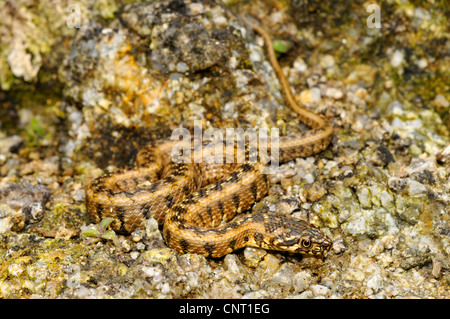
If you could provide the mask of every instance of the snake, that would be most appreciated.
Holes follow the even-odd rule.
[[[332,240],[320,229],[306,221],[294,218],[290,216],[264,213],[243,213],[250,210],[252,206],[266,196],[268,192],[267,174],[262,173],[267,163],[249,161],[249,147],[243,149],[247,154],[243,163],[193,163],[192,156],[186,161],[174,161],[171,155],[173,148],[181,141],[164,138],[153,141],[142,148],[136,156],[135,168],[102,175],[94,179],[86,188],[86,206],[90,217],[96,224],[106,218],[112,218],[111,228],[118,233],[130,234],[138,228],[145,229],[146,220],[152,216],[157,221],[166,245],[182,254],[187,253],[201,254],[206,257],[218,258],[245,247],[253,247],[270,250],[311,255],[322,259],[332,246]],[[247,18],[243,18],[246,23],[263,38],[268,58],[280,83],[282,94],[286,103],[298,116],[299,121],[311,128],[296,134],[281,136],[278,141],[278,159],[281,164],[299,157],[307,157],[319,153],[327,148],[331,141],[333,133],[333,127],[329,120],[299,105],[296,101],[289,84],[277,60],[270,36],[263,28]],[[236,146],[230,152],[237,152]]]

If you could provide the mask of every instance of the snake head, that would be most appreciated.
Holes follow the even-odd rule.
[[[322,259],[331,248],[332,244],[332,240],[319,229],[305,221],[282,217],[273,219],[274,215],[270,220],[265,223],[267,233],[272,234],[271,239],[266,244],[267,248],[278,250],[311,255]]]
[[[332,245],[332,241],[320,230],[316,228],[310,228],[301,235],[296,245],[295,252],[298,253],[308,254],[320,258],[324,257],[326,253],[330,250]]]

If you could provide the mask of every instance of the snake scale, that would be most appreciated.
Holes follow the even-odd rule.
[[[176,163],[170,158],[171,150],[178,141],[162,139],[154,142],[140,150],[136,159],[136,169],[106,174],[93,180],[86,189],[86,203],[91,219],[97,223],[108,217],[114,218],[110,228],[121,233],[131,233],[137,228],[145,228],[145,219],[151,216],[158,221],[166,244],[181,253],[191,252],[210,257],[220,257],[246,246],[259,247],[264,249],[294,252],[322,257],[330,250],[332,242],[322,231],[309,223],[286,216],[272,215],[258,213],[250,214],[238,214],[247,210],[266,195],[268,190],[266,175],[262,174],[263,164],[246,161],[240,164]],[[295,100],[288,81],[277,61],[269,35],[260,27],[247,19],[244,20],[263,38],[269,60],[280,82],[285,101],[298,115],[299,120],[312,129],[293,135],[279,137],[279,162],[286,162],[299,157],[307,157],[318,153],[327,148],[331,140],[333,129],[331,124],[324,118],[298,105]]]

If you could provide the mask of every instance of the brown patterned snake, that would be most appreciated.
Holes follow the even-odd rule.
[[[137,168],[129,171],[107,174],[95,179],[86,189],[86,198],[87,208],[93,221],[99,223],[102,218],[113,217],[111,227],[115,230],[124,233],[132,233],[137,227],[144,229],[146,217],[153,216],[163,228],[163,237],[168,246],[182,253],[191,252],[213,257],[220,257],[245,246],[307,254],[322,257],[329,251],[332,242],[323,232],[307,222],[284,216],[261,214],[262,213],[236,215],[248,209],[267,194],[267,185],[266,176],[262,174],[263,164],[246,162],[242,164],[208,164],[174,163],[170,158],[171,148],[180,141],[162,140],[156,141],[142,149],[137,156]],[[301,107],[296,103],[289,84],[278,63],[268,34],[248,19],[244,20],[264,39],[269,60],[273,67],[281,84],[283,94],[287,103],[298,115],[300,121],[309,126],[310,130],[294,135],[279,137],[279,161],[283,162],[316,154],[327,148],[332,136],[332,126],[327,120]]]

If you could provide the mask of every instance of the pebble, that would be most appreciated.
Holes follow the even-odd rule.
[[[325,94],[326,96],[334,99],[337,100],[341,99],[344,95],[342,91],[338,89],[334,88],[327,88]]]
[[[180,62],[178,63],[177,63],[176,67],[176,71],[182,73],[186,72],[188,69],[188,65],[184,62]]]
[[[310,289],[315,296],[326,296],[328,294],[329,290],[330,289],[322,285],[318,284],[316,285],[312,285],[310,288]]]
[[[450,103],[443,95],[439,94],[437,94],[433,101],[436,106],[444,108],[448,108],[450,105]]]
[[[314,202],[318,200],[323,197],[327,193],[326,188],[319,184],[312,184],[310,188],[307,191],[307,198],[310,202]]]
[[[219,26],[226,26],[228,23],[227,19],[223,16],[215,16],[213,19],[214,24],[215,24]]]
[[[429,11],[425,9],[418,7],[416,8],[414,8],[414,19],[416,19],[421,22],[425,21],[429,21],[431,19],[431,15]]]
[[[148,267],[144,266],[143,268],[142,266],[142,273],[143,271],[145,277],[150,277],[153,282],[159,282],[163,280],[164,278],[163,271],[157,266],[152,267]]]
[[[300,57],[296,59],[293,64],[293,68],[298,71],[302,73],[306,71],[308,68],[308,67],[305,62],[301,57]]]
[[[418,61],[417,62],[417,66],[421,69],[425,69],[428,65],[428,60],[426,58],[422,58]]]
[[[51,194],[51,190],[46,187],[41,185],[31,185],[27,183],[20,183],[16,184],[9,184],[2,188],[0,188],[0,199],[4,204],[0,210],[0,231],[6,232],[10,229],[17,231],[21,230],[25,227],[26,223],[34,223],[42,219],[45,213],[44,206]],[[11,207],[8,209],[5,207],[7,206]]]
[[[332,248],[333,252],[337,255],[342,253],[345,252],[346,248],[346,246],[344,240],[341,238],[337,238],[333,240]]]
[[[17,150],[23,142],[23,140],[20,136],[16,135],[12,135],[10,136],[4,137],[0,136],[0,154],[6,156],[9,152]]]
[[[293,282],[293,286],[296,291],[301,293],[307,289],[311,283],[311,275],[306,271],[302,271],[294,275]]]
[[[374,210],[361,210],[361,211],[353,213],[350,218],[348,222],[342,225],[343,230],[349,234],[356,236],[368,233],[372,231],[372,226],[374,219]]]
[[[422,173],[426,171],[431,172],[435,171],[436,169],[436,165],[433,160],[422,160],[418,158],[413,158],[408,166],[400,168],[399,173],[400,177],[405,177],[410,176],[416,173]]]
[[[376,293],[381,288],[383,283],[383,279],[380,273],[376,273],[369,277],[369,278],[366,283],[367,288],[368,288],[375,292]]]
[[[193,16],[199,15],[203,13],[204,11],[204,7],[202,3],[192,3],[188,5],[188,15]]]
[[[436,153],[436,157],[437,161],[443,164],[447,164],[450,163],[450,144],[449,144],[443,148]]]
[[[2,203],[0,203],[0,234],[6,233],[6,232],[10,231],[13,226],[12,217],[15,212],[10,206]]]
[[[401,178],[395,177],[390,177],[388,180],[388,187],[392,190],[396,192],[399,192],[403,190],[406,186],[406,180]]]
[[[397,101],[394,101],[390,103],[387,108],[387,114],[396,115],[402,115],[403,113],[403,105],[401,102]]]
[[[271,276],[269,280],[271,284],[275,284],[281,286],[287,287],[288,288],[292,286],[294,274],[294,270],[292,264],[290,263],[285,263],[281,265],[281,266],[273,276]]]
[[[271,254],[267,254],[264,258],[262,267],[264,268],[264,274],[269,277],[273,275],[278,269],[280,266],[281,260]]]
[[[321,98],[320,88],[314,87],[313,88],[304,90],[301,92],[299,98],[301,103],[305,104],[312,103],[316,103],[320,102]]]
[[[409,178],[407,180],[407,188],[408,194],[412,196],[414,195],[423,194],[427,193],[427,189],[426,186],[421,183]]]
[[[300,294],[296,296],[295,297],[295,298],[300,299],[310,299],[314,298],[313,292],[309,290],[307,290],[305,291]]]
[[[366,88],[359,87],[355,92],[355,96],[364,101],[367,101],[369,98],[369,94]]]
[[[0,199],[6,204],[10,206],[14,209],[24,209],[31,206],[34,203],[40,202],[40,203],[45,205],[51,194],[51,190],[42,185],[31,185],[27,183],[20,183],[16,184],[10,184],[0,189]]]
[[[312,174],[308,173],[309,174],[304,175],[303,178],[306,182],[306,183],[311,184],[314,182],[314,176]]]
[[[120,244],[120,248],[125,252],[130,252],[131,250],[131,248],[130,241],[126,239],[122,240],[121,240]]]
[[[146,236],[149,237],[153,238],[154,237],[160,237],[160,233],[158,225],[158,223],[154,218],[150,217],[145,222],[145,228]]]
[[[132,259],[136,260],[139,256],[140,254],[140,253],[136,251],[134,251],[130,253],[131,260]]]
[[[380,196],[380,201],[382,206],[387,209],[392,209],[394,204],[394,199],[392,195],[388,192],[386,190],[382,190]]]
[[[172,250],[169,248],[157,248],[149,250],[146,251],[142,254],[143,258],[155,264],[159,263],[163,264],[163,265],[169,261],[170,261],[173,256]]]
[[[259,263],[264,257],[267,253],[267,251],[263,249],[250,247],[246,247],[244,251],[245,263],[247,266],[252,267],[256,267]]]
[[[335,61],[333,56],[331,55],[324,55],[320,60],[319,65],[320,63],[320,66],[326,69],[333,67],[335,65]]]
[[[24,272],[24,268],[21,266],[15,263],[11,263],[8,267],[8,273],[12,276],[17,277],[19,276]]]
[[[238,257],[234,254],[227,254],[224,259],[224,263],[228,270],[226,275],[230,282],[234,282],[237,280],[241,280],[245,277],[244,276],[246,273],[242,266],[242,265]]]
[[[371,194],[369,189],[367,188],[360,188],[362,189],[358,189],[357,192],[358,199],[361,205],[361,207],[366,209],[372,207]]]
[[[434,278],[439,278],[440,276],[443,265],[443,263],[442,261],[437,259],[433,259],[432,274]]]
[[[390,89],[394,86],[394,82],[392,80],[388,79],[384,82],[384,86],[386,89]]]
[[[412,131],[416,129],[420,129],[423,125],[422,121],[419,119],[412,120],[408,120],[404,121],[397,117],[392,121],[391,127],[396,128],[407,131]]]
[[[403,50],[395,50],[392,55],[390,61],[391,65],[395,68],[399,67],[402,63],[404,59],[405,54]]]
[[[344,80],[344,83],[351,84],[353,84],[361,82],[365,82],[366,85],[369,86],[373,85],[376,75],[378,71],[373,67],[369,65],[362,64],[354,66],[354,71],[350,73],[348,77]]]
[[[250,53],[249,57],[252,62],[261,62],[263,58],[262,54],[261,56],[261,51],[255,50],[251,50]],[[258,46],[263,46],[264,44],[262,38],[258,38],[257,40],[256,38],[256,44],[257,42]],[[251,48],[253,48],[251,44],[250,47]],[[259,40],[261,41],[258,41]]]

